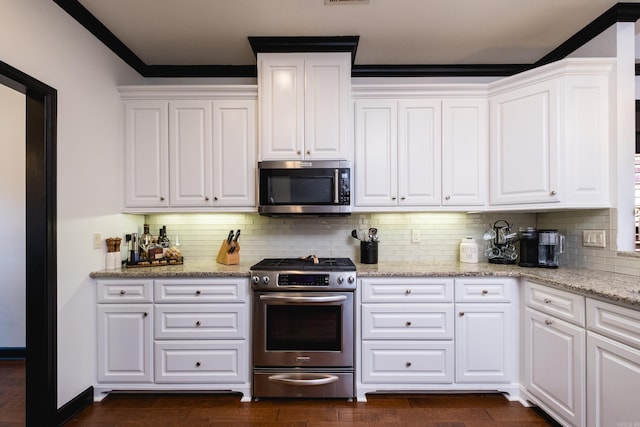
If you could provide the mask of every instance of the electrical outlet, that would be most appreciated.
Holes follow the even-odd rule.
[[[411,232],[411,242],[414,243],[419,243],[420,241],[420,230],[418,229],[413,229]]]
[[[583,246],[590,247],[597,247],[606,248],[606,237],[605,230],[583,230]]]
[[[101,233],[93,233],[93,248],[96,249],[101,249],[102,247],[102,237]]]

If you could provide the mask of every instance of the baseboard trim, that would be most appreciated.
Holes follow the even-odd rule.
[[[0,359],[26,359],[26,347],[0,347]]]
[[[57,410],[57,425],[61,426],[72,419],[71,418],[93,403],[93,386],[91,386],[82,392]]]

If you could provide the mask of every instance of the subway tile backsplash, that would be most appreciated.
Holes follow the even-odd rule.
[[[379,262],[405,261],[430,263],[458,261],[460,240],[467,236],[474,237],[479,244],[480,262],[488,262],[483,253],[489,243],[482,240],[483,232],[501,218],[508,221],[513,231],[526,226],[557,229],[567,235],[567,252],[561,255],[561,265],[615,272],[640,276],[640,257],[619,256],[611,244],[616,228],[610,210],[606,209],[559,211],[541,213],[369,213],[365,214],[355,213],[348,217],[270,218],[251,213],[173,214],[149,214],[144,218],[155,235],[162,225],[166,225],[169,237],[172,241],[179,237],[185,260],[210,261],[214,262],[220,245],[231,229],[241,229],[241,262],[252,263],[268,257],[296,257],[314,254],[323,257],[349,257],[357,262],[360,258],[359,242],[350,236],[353,229],[379,228]],[[582,233],[583,229],[605,229],[607,241],[606,248],[582,247]],[[420,242],[412,242],[412,230],[417,230]]]

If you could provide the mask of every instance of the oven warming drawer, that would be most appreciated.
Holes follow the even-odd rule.
[[[284,370],[260,370],[254,369],[253,380],[253,397],[288,397],[311,398],[353,398],[355,394],[353,371],[338,372],[336,368],[327,373],[321,370],[288,372]]]

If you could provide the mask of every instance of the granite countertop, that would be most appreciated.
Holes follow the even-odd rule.
[[[585,269],[578,269],[562,267],[556,269],[526,268],[515,265],[501,265],[484,263],[472,264],[457,263],[429,264],[413,262],[385,262],[377,264],[356,264],[358,278],[377,277],[462,277],[510,277],[530,279],[543,284],[624,305],[640,310],[640,277]],[[125,268],[118,270],[103,270],[90,273],[91,278],[180,278],[249,277],[249,269],[253,263],[234,265],[225,265],[214,262],[188,262],[182,265],[140,268]]]

